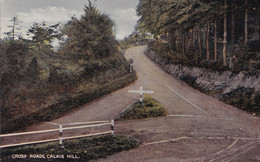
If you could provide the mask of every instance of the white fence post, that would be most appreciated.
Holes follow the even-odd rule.
[[[61,148],[65,148],[64,147],[62,139],[62,134],[63,128],[62,130],[62,125],[59,125],[59,146],[60,144]]]
[[[111,123],[111,127],[112,135],[114,135],[114,120],[112,118]]]
[[[0,149],[10,147],[26,145],[33,144],[44,143],[48,142],[59,141],[59,146],[61,146],[61,148],[64,148],[64,144],[63,141],[65,140],[81,138],[86,137],[95,136],[99,135],[110,134],[110,133],[114,134],[114,120],[111,120],[111,122],[107,121],[98,121],[88,122],[76,123],[60,124],[56,124],[60,126],[59,127],[55,129],[43,130],[28,132],[15,133],[7,134],[0,134],[0,141],[2,137],[8,137],[24,135],[38,134],[42,133],[57,132],[58,130],[59,134],[59,137],[54,139],[50,139],[38,141],[33,141],[29,142],[12,144],[0,145]],[[63,131],[70,130],[88,128],[92,127],[109,126],[107,125],[111,125],[111,130],[106,132],[101,132],[99,133],[82,135],[67,137],[63,137]],[[83,126],[69,127],[63,127],[67,125],[69,125],[67,126],[74,125],[82,125],[83,123]],[[89,125],[87,124],[91,124],[94,123],[100,123],[102,124],[97,124]]]

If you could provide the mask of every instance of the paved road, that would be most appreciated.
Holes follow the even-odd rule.
[[[153,119],[129,121],[125,122],[118,122],[116,127],[118,133],[124,133],[135,137],[142,141],[142,146],[136,149],[114,155],[103,161],[195,161],[260,161],[260,119],[216,100],[201,93],[191,88],[165,72],[147,58],[144,54],[145,46],[141,47],[135,47],[127,50],[125,55],[127,59],[134,58],[134,67],[138,75],[138,80],[130,89],[137,89],[142,85],[144,89],[156,91],[153,97],[163,104],[169,113],[168,117]]]
[[[139,89],[141,85],[146,90],[154,90],[156,93],[152,96],[164,105],[169,115],[167,117],[152,119],[116,122],[116,133],[128,134],[140,140],[142,144],[139,148],[126,152],[119,153],[101,161],[184,161],[260,161],[260,119],[216,100],[201,93],[191,88],[165,72],[147,58],[144,54],[145,46],[141,46],[132,48],[126,51],[125,57],[134,59],[134,68],[137,72],[138,80],[129,86],[85,105],[74,111],[58,119],[51,121],[53,123],[64,123],[106,120],[114,119],[120,112],[137,100],[139,96],[134,94],[128,94],[128,90]],[[37,136],[13,138],[10,140],[3,140],[2,142],[26,141],[44,139],[55,136],[53,134],[49,135],[42,134]],[[58,128],[55,125],[44,123],[27,128],[25,131],[39,130],[53,128]]]

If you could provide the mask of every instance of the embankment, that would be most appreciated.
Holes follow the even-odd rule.
[[[167,59],[155,53],[151,50],[147,48],[146,53],[147,57],[160,66],[164,70],[173,76],[178,78],[193,87],[203,92],[227,103],[234,106],[247,111],[251,113],[259,115],[260,113],[260,84],[259,71],[253,73],[251,72],[244,72],[234,73],[230,71],[216,71],[204,68],[197,67],[193,67],[178,65],[170,63]]]

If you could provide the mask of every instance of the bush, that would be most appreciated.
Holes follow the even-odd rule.
[[[234,60],[233,70],[234,72],[245,71],[251,71],[260,70],[260,52],[255,51],[250,48],[249,46],[245,45],[242,43],[238,44],[235,47],[234,56],[233,54]]]
[[[138,119],[153,118],[158,117],[167,116],[167,113],[165,109],[159,102],[147,95],[144,97],[144,101],[142,105],[140,105],[139,100],[134,103],[129,109],[119,115],[116,120],[129,120]]]
[[[251,113],[255,113],[259,115],[260,113],[260,93],[251,88],[240,87],[228,93],[222,95],[221,100],[222,100],[227,103],[243,110],[247,111]]]

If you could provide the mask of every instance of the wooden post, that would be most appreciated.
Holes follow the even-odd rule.
[[[111,127],[112,135],[114,135],[114,120],[112,118],[111,123]]]
[[[65,148],[64,147],[62,139],[62,125],[59,125],[59,144],[61,148]]]

